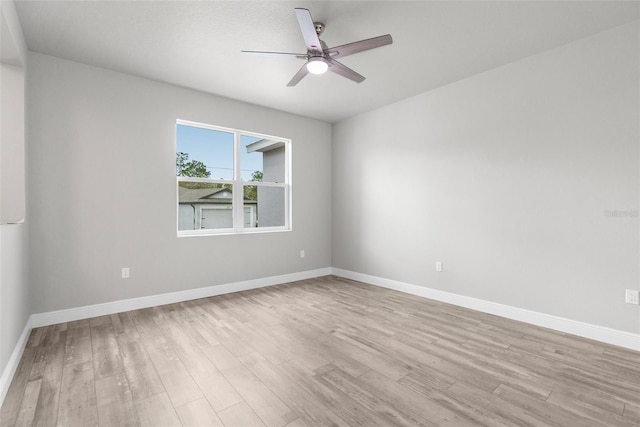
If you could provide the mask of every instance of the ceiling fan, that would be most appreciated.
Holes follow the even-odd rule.
[[[316,74],[322,74],[328,70],[347,78],[357,83],[364,81],[365,77],[344,65],[335,59],[390,44],[392,43],[392,38],[389,34],[330,48],[319,38],[325,27],[323,23],[313,21],[309,10],[297,7],[295,11],[307,49],[307,54],[273,52],[251,51],[242,51],[242,53],[269,56],[300,58],[307,61],[288,83],[288,87],[294,86],[309,73]]]

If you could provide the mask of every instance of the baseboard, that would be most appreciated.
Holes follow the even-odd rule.
[[[32,327],[31,322],[31,318],[29,318],[8,361],[0,379],[0,407],[2,406],[12,380],[17,369],[27,343]]]
[[[242,291],[313,278],[331,274],[332,268],[325,268],[250,280],[162,294],[123,300],[68,309],[35,314],[31,316],[31,327],[39,327],[105,315],[168,304]]]
[[[332,267],[332,273],[337,276],[359,281],[365,283],[390,289],[459,306],[502,317],[552,329],[563,332],[634,350],[640,351],[640,334],[631,333],[542,313],[443,291],[397,281]]]

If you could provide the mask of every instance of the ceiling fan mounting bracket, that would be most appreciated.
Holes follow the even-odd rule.
[[[320,22],[314,22],[314,24],[315,30],[318,36],[324,32],[325,28],[325,27],[324,23]]]

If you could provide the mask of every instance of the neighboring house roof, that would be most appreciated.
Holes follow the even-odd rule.
[[[256,152],[263,152],[272,150],[284,146],[284,142],[280,141],[275,141],[266,139],[262,139],[246,146],[247,153]]]
[[[179,204],[231,204],[232,202],[231,196],[232,190],[225,188],[187,188],[179,185]],[[258,201],[245,199],[245,204],[256,204]]]

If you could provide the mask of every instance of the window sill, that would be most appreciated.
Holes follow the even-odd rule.
[[[241,231],[231,230],[204,230],[186,231],[182,231],[178,232],[177,236],[178,238],[191,237],[216,236],[231,235],[244,235],[259,234],[270,233],[289,232],[293,230],[291,228],[281,227],[273,227],[271,228],[262,228],[250,229]]]

